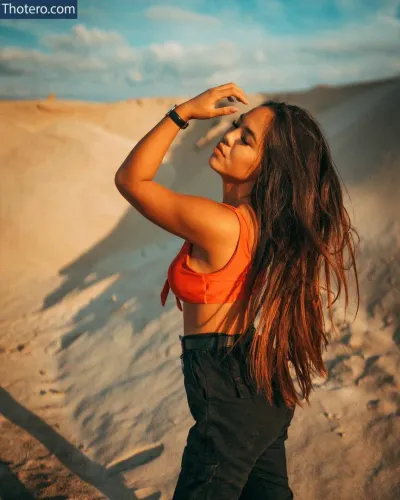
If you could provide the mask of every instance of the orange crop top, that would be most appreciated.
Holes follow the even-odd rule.
[[[202,273],[195,271],[189,267],[188,261],[191,244],[187,239],[181,249],[170,265],[165,283],[161,293],[161,303],[164,307],[170,288],[175,295],[177,307],[182,311],[180,300],[190,303],[216,304],[231,303],[244,298],[244,280],[250,266],[251,256],[249,229],[246,219],[236,207],[223,203],[236,212],[240,223],[240,232],[236,250],[227,264],[220,270],[210,273]]]

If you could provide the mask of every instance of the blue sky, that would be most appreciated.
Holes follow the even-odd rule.
[[[10,98],[41,98],[53,92],[60,98],[100,101],[114,101],[130,98],[160,96],[192,96],[210,87],[233,81],[249,93],[260,91],[283,91],[308,88],[320,84],[338,84],[400,75],[400,0],[126,0],[78,0],[78,20],[0,20],[0,96]]]

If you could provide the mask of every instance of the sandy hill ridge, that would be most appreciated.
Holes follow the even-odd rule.
[[[161,308],[159,295],[171,260],[183,241],[150,224],[121,197],[113,184],[114,173],[136,142],[156,123],[179,98],[144,99],[104,104],[54,100],[0,101],[0,229],[0,303],[0,376],[4,382],[0,398],[0,462],[10,465],[0,470],[0,497],[2,474],[21,478],[19,488],[35,489],[42,499],[57,495],[84,498],[171,498],[187,433],[192,422],[186,403],[180,367],[178,334],[182,332],[182,316],[171,295],[165,308]],[[351,196],[345,195],[347,209],[362,238],[358,261],[361,292],[360,312],[353,324],[354,302],[344,324],[337,304],[339,335],[324,354],[329,373],[327,380],[317,380],[311,408],[298,409],[288,435],[287,450],[290,484],[299,500],[336,499],[392,500],[400,494],[395,478],[399,403],[400,230],[399,223],[399,119],[400,79],[333,88],[320,86],[307,92],[250,95],[250,107],[238,106],[245,111],[272,97],[301,105],[314,112],[327,134],[336,164]],[[179,191],[221,199],[221,182],[207,164],[210,152],[232,117],[197,122],[178,135],[155,179]],[[46,482],[37,480],[41,464],[46,466]],[[49,450],[46,464],[38,446]],[[74,477],[69,491],[66,478]]]

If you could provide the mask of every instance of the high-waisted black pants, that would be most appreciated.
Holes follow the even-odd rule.
[[[189,408],[195,422],[189,431],[181,462],[181,468],[172,500],[287,500],[295,498],[288,483],[285,447],[285,441],[288,437],[288,429],[295,411],[285,406],[275,376],[273,380],[274,404],[270,405],[266,397],[256,392],[254,383],[248,376],[247,346],[243,347],[239,345],[223,359],[229,347],[219,345],[223,342],[222,333],[212,333],[180,336],[182,347],[181,361],[185,387]],[[212,346],[207,346],[206,337],[219,336]],[[190,348],[186,349],[183,342],[188,336],[192,339]]]

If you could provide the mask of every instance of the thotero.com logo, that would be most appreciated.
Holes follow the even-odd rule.
[[[77,0],[32,0],[27,2],[26,0],[15,0],[13,1],[0,3],[0,19],[41,19],[45,18],[60,19],[77,19]]]

